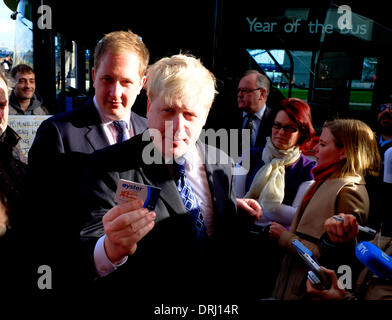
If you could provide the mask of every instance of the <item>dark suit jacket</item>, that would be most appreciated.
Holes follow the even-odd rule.
[[[41,163],[47,163],[53,160],[53,156],[60,153],[69,153],[74,152],[91,154],[90,153],[110,145],[104,133],[99,115],[91,98],[83,107],[67,112],[56,115],[44,121],[38,129],[34,142],[29,152],[28,160],[30,166],[41,166]],[[147,127],[147,120],[135,113],[131,112],[131,121],[135,135],[144,131]]]
[[[78,202],[71,192],[75,187],[75,181],[79,181],[84,168],[83,164],[88,155],[100,149],[110,145],[104,133],[99,116],[92,99],[85,106],[68,112],[56,115],[43,122],[39,128],[34,142],[30,150],[28,160],[28,187],[27,202],[29,206],[25,211],[26,217],[24,215],[26,242],[32,246],[31,255],[33,278],[36,278],[37,267],[44,264],[50,265],[53,270],[53,281],[56,285],[54,289],[59,288],[59,283],[63,281],[66,286],[68,281],[63,275],[68,273],[73,267],[69,257],[77,246],[79,242],[79,231],[83,222],[77,213]],[[135,135],[145,130],[147,126],[147,120],[132,112],[131,121]]]
[[[254,146],[252,147],[264,147],[266,142],[266,137],[271,136],[271,132],[274,119],[275,115],[272,109],[267,106],[266,107],[266,108],[262,118],[261,121],[257,135],[256,141]]]
[[[267,105],[260,123],[259,129],[258,130],[254,148],[264,148],[266,141],[266,137],[271,136],[271,131],[275,116],[275,112],[270,108]],[[242,116],[243,112],[241,111],[238,117],[239,119],[237,123],[237,128],[241,131],[242,127],[244,119]],[[241,147],[239,149],[241,152],[242,148],[242,135],[238,135],[240,136],[239,146]]]
[[[80,189],[85,205],[83,209],[87,214],[86,223],[80,235],[86,250],[83,257],[88,259],[79,265],[90,265],[90,270],[95,274],[93,263],[93,249],[98,238],[104,234],[102,218],[107,211],[116,205],[114,198],[118,182],[120,178],[158,187],[162,189],[155,210],[157,216],[154,228],[138,243],[138,247],[134,255],[130,256],[126,264],[104,278],[94,283],[102,290],[101,284],[111,292],[126,291],[130,296],[133,288],[139,295],[148,293],[148,301],[152,301],[154,296],[158,300],[173,295],[177,297],[190,297],[199,292],[194,285],[209,288],[203,295],[212,294],[213,290],[229,292],[222,287],[233,289],[235,257],[237,241],[241,228],[237,223],[236,201],[234,192],[233,161],[222,153],[219,161],[212,163],[218,151],[213,147],[198,143],[206,161],[205,168],[212,198],[214,211],[215,235],[210,244],[211,254],[201,260],[198,254],[198,246],[193,237],[191,227],[188,221],[185,209],[168,166],[164,164],[146,164],[143,160],[143,151],[152,140],[143,141],[141,134],[123,143],[97,151],[90,158],[87,164],[88,172]],[[223,268],[216,267],[226,261]],[[233,270],[228,277],[229,270]]]
[[[256,142],[254,147],[264,147],[266,142],[266,137],[271,136],[271,132],[273,123],[274,121],[275,115],[272,109],[266,106],[266,109],[261,120],[261,122],[257,135]]]

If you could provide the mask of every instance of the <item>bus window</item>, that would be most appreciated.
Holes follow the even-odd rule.
[[[373,99],[373,90],[376,77],[376,70],[378,59],[375,57],[365,57],[363,63],[361,78],[358,80],[353,80],[351,84],[350,101],[350,110],[357,110],[370,111]]]
[[[269,78],[273,86],[279,89],[282,94],[286,97],[296,97],[306,101],[308,99],[309,77],[311,72],[311,68],[312,51],[287,51],[280,49],[273,50],[259,49],[247,49],[248,52]],[[291,70],[293,74],[290,76]],[[290,89],[290,81],[292,85]]]
[[[90,54],[91,54],[89,49],[85,50],[85,74],[86,78],[85,83],[85,90],[87,93],[90,89],[90,68],[91,70],[90,63]]]
[[[66,88],[69,87],[76,88],[76,45],[75,41],[71,41],[65,49],[65,70],[66,84]]]
[[[33,35],[32,10],[30,1],[26,0],[20,0],[17,7],[17,11],[15,29],[15,38],[14,61],[14,65],[22,63],[27,64],[33,67]]]
[[[54,39],[55,43],[55,64],[56,84],[56,94],[57,94],[62,90],[61,75],[61,53],[60,36],[61,35],[57,34]]]

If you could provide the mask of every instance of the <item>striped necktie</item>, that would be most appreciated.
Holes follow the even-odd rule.
[[[125,121],[123,120],[115,120],[117,121],[113,121],[113,125],[114,125],[118,133],[117,138],[117,143],[123,142],[123,141],[127,140],[128,137],[127,132],[127,125]]]
[[[205,239],[207,235],[206,230],[201,210],[199,205],[198,200],[192,189],[188,179],[187,178],[185,172],[185,160],[181,163],[174,161],[173,164],[174,169],[177,188],[179,192],[184,205],[187,211],[189,217],[192,223],[193,228],[196,234],[197,240]]]

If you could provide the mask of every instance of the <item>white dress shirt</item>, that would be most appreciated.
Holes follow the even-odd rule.
[[[214,225],[213,208],[213,204],[209,186],[203,158],[197,146],[196,145],[190,149],[184,157],[186,161],[186,176],[190,183],[193,191],[198,199],[200,208],[202,213],[208,237],[212,237],[214,233]]]
[[[104,247],[104,242],[105,234],[97,241],[94,252],[94,259],[97,272],[100,277],[102,277],[112,272],[119,266],[126,262],[127,257],[120,261],[114,264],[109,260],[106,254]],[[98,104],[95,95],[93,99],[94,104],[102,122],[103,129],[108,140],[110,145],[116,144],[117,140],[117,135],[119,134],[117,130],[113,124],[113,120],[110,119],[105,116]],[[127,138],[131,138],[134,134],[130,119],[131,112],[125,114],[121,120],[125,121],[127,125]]]

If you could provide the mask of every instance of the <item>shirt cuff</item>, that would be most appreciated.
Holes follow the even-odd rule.
[[[104,246],[104,240],[106,236],[107,235],[103,235],[103,236],[99,238],[95,246],[94,253],[94,261],[96,270],[99,277],[103,277],[111,273],[116,270],[119,266],[123,265],[127,260],[128,256],[125,257],[121,260],[113,264],[107,256]]]

